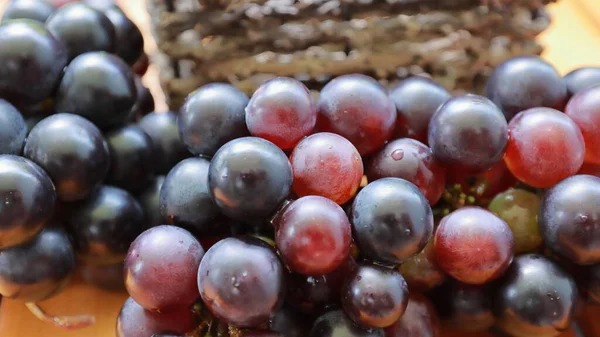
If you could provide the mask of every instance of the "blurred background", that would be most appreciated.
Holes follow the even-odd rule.
[[[56,315],[95,314],[98,323],[93,327],[77,331],[67,331],[59,330],[36,319],[31,315],[22,303],[4,299],[0,305],[0,337],[28,337],[33,336],[56,337],[114,337],[114,327],[118,311],[127,296],[124,292],[108,292],[86,285],[77,278],[67,290],[55,297],[39,304],[48,312]],[[544,57],[548,60],[563,74],[582,66],[600,66],[600,0],[563,0],[550,6],[549,10],[553,18],[551,27],[539,37],[539,41],[545,46]],[[145,34],[145,52],[152,57],[157,48],[150,34],[149,17],[145,7],[145,0],[122,0],[116,1]],[[149,87],[155,99],[156,111],[168,110],[159,82],[157,67],[151,65],[143,80],[144,84]],[[586,320],[587,328],[593,331],[589,336],[600,336],[600,323]],[[5,0],[0,2],[1,9],[9,2]],[[570,331],[563,336],[575,336],[575,333]],[[467,337],[463,333],[455,336]],[[478,337],[485,337],[478,333]]]

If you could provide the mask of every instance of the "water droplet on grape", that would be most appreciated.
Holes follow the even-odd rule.
[[[585,223],[588,219],[589,218],[585,215],[579,215],[578,220],[581,223]]]
[[[410,235],[411,233],[411,229],[407,228],[404,230],[404,232],[406,235]]]
[[[391,157],[396,161],[403,159],[404,155],[404,151],[401,149],[399,149],[392,152]]]

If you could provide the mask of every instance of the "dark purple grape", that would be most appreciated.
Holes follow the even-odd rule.
[[[441,319],[453,328],[463,331],[478,332],[482,332],[487,330],[493,326],[495,321],[492,311],[492,300],[489,287],[484,286],[464,284],[454,280],[449,280],[432,293],[432,299],[436,306]]]
[[[166,176],[156,176],[153,180],[141,193],[138,197],[138,199],[144,211],[145,218],[145,222],[148,227],[152,227],[157,226],[164,223],[162,216],[160,212],[160,192]]]
[[[25,243],[41,231],[52,216],[56,200],[56,192],[52,182],[46,173],[34,163],[24,158],[12,155],[0,155],[0,204],[0,249]]]
[[[0,75],[0,97],[5,99],[18,106],[38,103],[49,97],[57,85],[68,58],[65,46],[57,39],[39,22],[26,19],[19,19],[0,24]]]
[[[348,258],[352,239],[351,226],[344,210],[336,203],[326,198],[319,196],[306,196],[293,201],[283,212],[276,224],[275,239],[281,257],[285,264],[293,271],[305,275],[322,275],[334,271]]]
[[[110,132],[106,134],[106,140],[108,144],[110,153],[110,170],[107,179],[107,184],[113,185],[127,190],[133,192],[138,192],[144,189],[152,178],[154,174],[154,166],[156,161],[161,159],[155,157],[153,151],[154,150],[151,138],[138,126],[131,125]]]
[[[116,32],[116,54],[128,64],[133,65],[140,57],[144,51],[144,41],[143,36],[140,30],[126,15],[118,6],[114,5],[115,6],[108,6],[104,11],[104,13],[112,23]]]
[[[284,283],[284,268],[272,248],[260,239],[250,237],[246,238],[227,238],[220,241],[208,250],[201,262],[198,274],[198,286],[203,301],[211,312],[226,323],[239,327],[256,327],[266,323],[271,315],[277,311],[283,299]]]
[[[397,114],[395,133],[395,138],[412,138],[424,143],[428,141],[427,136],[429,123],[431,118],[440,106],[452,97],[450,93],[442,86],[433,80],[424,77],[414,76],[402,81],[390,90],[390,97],[396,106]]]
[[[32,160],[46,171],[56,186],[58,197],[63,201],[73,201],[80,200],[88,196],[94,187],[98,186],[106,176],[109,170],[110,162],[108,146],[99,129],[89,121],[77,115],[61,113],[46,118],[39,122],[31,131],[26,142],[24,150],[24,156]]]
[[[341,310],[334,310],[326,313],[317,318],[312,327],[308,336],[309,337],[384,337],[384,332],[380,329],[365,329],[358,326]]]
[[[124,190],[110,186],[102,186],[85,200],[72,206],[67,217],[67,221],[74,236],[79,258],[85,262],[99,264],[111,264],[119,262],[124,258],[130,245],[138,235],[148,228],[144,222],[144,215],[141,207],[134,197]]]
[[[123,262],[120,263],[105,265],[82,264],[81,269],[81,274],[84,281],[98,288],[110,291],[120,292],[126,290],[124,281],[123,268]]]
[[[339,292],[333,291],[335,290],[330,283],[326,275],[314,276],[307,276],[290,272],[286,274],[285,282],[286,286],[286,302],[295,309],[307,315],[313,315],[316,313],[320,313],[329,306],[339,302]]]
[[[408,302],[408,287],[406,282],[400,273],[396,270],[374,265],[370,265],[365,264],[359,266],[353,273],[349,275],[342,291],[342,302],[344,310],[353,321],[362,326],[373,328],[384,328],[390,326],[400,318],[405,312]]]
[[[214,155],[221,146],[231,140],[249,135],[246,125],[244,110],[249,100],[245,94],[234,86],[223,83],[212,83],[204,86],[189,94],[179,112],[178,126],[180,137],[189,151],[196,155]]]
[[[185,228],[199,237],[205,237],[212,234],[213,224],[215,219],[219,214],[219,209],[212,199],[209,192],[208,179],[210,162],[203,158],[199,158],[195,157],[186,159],[182,161],[173,168],[166,177],[160,192],[160,198],[159,205],[162,218],[165,223]]]
[[[520,337],[529,337],[533,334],[537,337],[546,337],[555,336],[569,328],[578,307],[579,296],[575,282],[566,272],[553,262],[540,255],[530,254],[517,257],[497,286],[493,305],[493,309],[497,325],[513,336]]]
[[[600,263],[600,222],[600,178],[589,175],[576,175],[560,182],[548,190],[542,201],[539,218],[540,226],[545,245],[555,253],[578,264],[591,264]]]
[[[97,51],[82,54],[73,59],[67,68],[58,89],[56,100],[56,107],[58,111],[78,114],[88,119],[102,129],[108,129],[124,125],[130,117],[137,98],[137,90],[135,86],[134,74],[124,62],[112,54]]]
[[[0,99],[0,154],[21,155],[27,134],[27,125],[21,113],[11,104],[7,100]]]
[[[154,98],[151,92],[143,83],[140,76],[136,75],[135,77],[135,81],[137,92],[137,99],[134,109],[136,118],[139,119],[155,110],[155,105]]]
[[[508,124],[501,111],[487,98],[475,95],[466,95],[453,98],[449,100],[439,108],[432,118],[429,126],[428,140],[434,156],[442,165],[448,168],[477,172],[482,172],[490,169],[501,160],[508,141]]]
[[[402,317],[392,325],[385,329],[385,337],[440,337],[440,325],[438,316],[434,307],[427,297],[419,294],[414,294],[411,292],[406,310]]]
[[[564,76],[569,96],[572,96],[583,90],[600,85],[600,67],[584,67],[573,70]]]
[[[192,156],[186,149],[180,138],[177,125],[177,115],[172,112],[166,112],[162,113],[156,112],[152,112],[139,121],[138,126],[144,130],[150,137],[154,146],[154,154],[155,158],[160,158],[155,164],[156,173],[166,175],[171,169],[171,168],[184,159]]]
[[[354,237],[361,253],[374,260],[394,264],[399,264],[422,251],[433,234],[433,214],[427,199],[415,185],[403,179],[397,178],[383,178],[370,183],[360,191],[353,202],[351,222],[353,226]]]
[[[130,297],[125,302],[119,314],[116,326],[116,337],[148,337],[166,333],[167,336],[182,335],[193,330],[196,326],[193,312],[188,308],[183,308],[178,311],[163,313],[156,313],[145,310]]]
[[[87,52],[99,51],[114,52],[116,44],[116,36],[115,29],[110,20],[101,12],[81,2],[76,2],[60,7],[47,19],[46,26],[50,32],[66,46],[69,60],[71,60],[80,55]]]
[[[75,268],[75,252],[67,235],[63,230],[56,228],[46,228],[34,238],[22,245],[2,250],[0,254],[0,294],[5,297],[30,302],[37,302],[49,298],[64,288]]]
[[[311,322],[309,318],[294,310],[287,306],[283,306],[274,314],[270,317],[269,329],[281,333],[283,337],[306,337],[310,328]]]
[[[147,310],[165,312],[190,307],[199,296],[197,283],[198,269],[201,260],[204,254],[204,249],[191,233],[181,228],[173,226],[161,225],[147,230],[133,241],[126,256],[124,265],[125,283],[128,292],[133,299]]]
[[[272,143],[266,140],[254,137],[243,137],[229,142],[219,149],[211,161],[208,181],[212,197],[225,215],[240,220],[249,220],[268,217],[276,210],[289,194],[292,182],[292,169],[289,161],[284,152]]]
[[[2,22],[4,22],[13,19],[30,19],[44,23],[53,12],[55,9],[48,1],[40,0],[12,0],[4,10],[4,13],[2,17]]]
[[[358,74],[350,74],[337,77],[328,83],[321,91],[317,105],[318,110],[317,127],[320,132],[329,132],[338,134],[348,139],[357,148],[361,155],[367,155],[376,151],[381,147],[392,137],[396,120],[396,109],[383,86],[370,77]]]
[[[567,87],[565,81],[553,66],[538,56],[518,56],[510,59],[497,66],[488,80],[486,90],[486,96],[492,100],[504,113],[508,121],[519,112],[536,107],[547,107],[562,110],[567,102]]]

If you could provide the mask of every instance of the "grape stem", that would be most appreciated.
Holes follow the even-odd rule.
[[[95,317],[90,315],[62,316],[53,316],[49,315],[45,312],[35,303],[25,303],[26,306],[35,317],[42,321],[53,325],[59,328],[67,329],[67,330],[84,328],[95,324]]]

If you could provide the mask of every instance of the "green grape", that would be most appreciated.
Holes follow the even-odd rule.
[[[432,244],[433,240],[430,240],[425,248],[420,253],[406,261],[400,266],[399,270],[406,281],[411,291],[415,290],[419,292],[426,292],[442,284],[446,278],[446,276],[442,270],[436,265],[434,251]]]
[[[489,205],[489,209],[503,219],[510,227],[514,235],[516,254],[520,253],[533,252],[542,245],[542,239],[538,222],[538,214],[540,206],[540,200],[539,196],[531,192],[521,189],[511,189],[499,194],[493,199]]]

